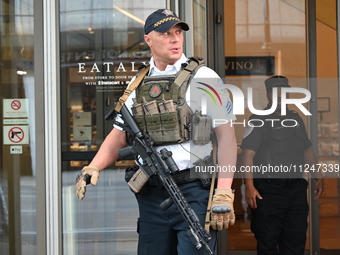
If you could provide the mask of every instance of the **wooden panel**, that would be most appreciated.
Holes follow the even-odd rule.
[[[334,29],[336,29],[336,1],[334,0],[317,0],[316,3],[316,7],[317,11],[316,12],[317,20],[329,26]]]
[[[321,197],[319,201],[319,209],[320,207],[319,213],[320,211],[320,217],[332,217],[339,216],[339,198],[335,198]]]
[[[339,194],[338,185],[338,179],[334,178],[330,179],[331,178],[327,179],[328,178],[324,179],[324,190],[322,196],[324,198],[330,198],[330,197],[334,198],[338,198]]]

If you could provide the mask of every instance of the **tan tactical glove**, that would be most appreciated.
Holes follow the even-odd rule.
[[[76,179],[76,194],[78,198],[78,199],[82,200],[85,196],[86,189],[86,185],[90,184],[91,183],[95,186],[98,180],[100,171],[96,166],[90,165],[89,166],[85,166],[82,170],[78,175]]]
[[[233,190],[231,189],[215,189],[215,192],[212,200],[211,213],[211,225],[212,229],[220,231],[224,228],[228,228],[229,224],[232,225],[235,223],[235,216],[233,207],[234,197]]]

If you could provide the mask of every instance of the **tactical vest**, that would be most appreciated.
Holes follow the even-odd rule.
[[[290,168],[290,172],[279,171],[274,173],[262,173],[257,176],[265,179],[269,177],[284,178],[301,177],[301,173],[298,166],[303,166],[304,162],[304,153],[306,141],[309,139],[305,130],[305,127],[301,118],[296,112],[289,111],[289,115],[285,116],[285,119],[294,119],[299,124],[295,127],[283,127],[280,123],[282,121],[269,122],[266,123],[266,129],[264,132],[264,137],[261,145],[254,158],[254,165],[270,166],[277,167],[277,169],[282,166],[286,166]],[[273,119],[279,119],[276,114]],[[271,119],[270,116],[266,116],[267,119]],[[259,119],[264,116],[256,117]],[[296,171],[294,173],[294,166]]]
[[[142,132],[148,133],[154,141],[155,145],[174,144],[182,143],[186,141],[190,140],[191,125],[193,114],[185,99],[186,92],[191,80],[199,68],[205,64],[203,58],[197,58],[191,57],[187,62],[182,64],[181,70],[175,74],[171,75],[151,76],[146,76],[136,90],[136,98],[133,99],[134,103],[132,110],[135,120]]]

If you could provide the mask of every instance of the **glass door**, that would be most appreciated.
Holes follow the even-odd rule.
[[[310,216],[309,221],[310,228],[307,232],[306,254],[314,249],[314,254],[338,254],[340,250],[339,242],[340,238],[339,204],[339,136],[338,132],[339,114],[339,83],[338,79],[339,71],[338,67],[339,55],[339,33],[337,33],[337,17],[339,9],[336,1],[316,1],[316,18],[315,22],[316,42],[316,47],[312,56],[307,56],[306,33],[306,17],[307,9],[304,1],[281,1],[277,0],[255,1],[241,0],[243,1],[225,0],[224,4],[225,30],[225,66],[227,82],[237,84],[245,92],[250,85],[254,90],[253,99],[257,109],[265,106],[266,98],[263,82],[266,77],[275,74],[280,74],[284,75],[306,88],[308,83],[317,84],[317,97],[312,101],[317,101],[317,110],[311,118],[317,118],[318,126],[317,139],[313,137],[317,143],[315,152],[318,156],[319,164],[329,169],[323,173],[324,179],[324,192],[318,202],[313,201],[313,189],[309,189]],[[228,232],[228,249],[231,254],[255,254],[256,242],[250,227],[251,214],[245,202],[244,195],[244,186],[240,175],[234,181],[234,187],[236,191],[235,209],[237,217],[236,225],[231,227]],[[306,81],[310,58],[317,63],[310,63],[316,66],[316,79]],[[236,130],[239,144],[241,142],[244,129],[239,126]],[[248,119],[249,115],[247,108],[245,116],[239,116],[238,123]],[[309,119],[303,118],[308,127]],[[314,183],[310,181],[310,187]]]
[[[224,48],[225,52],[224,61],[226,83],[235,85],[240,88],[245,96],[245,114],[237,116],[237,122],[235,126],[238,145],[242,142],[245,125],[252,113],[246,103],[248,99],[247,89],[252,88],[254,109],[263,109],[267,106],[266,89],[263,81],[270,76],[278,74],[286,76],[291,79],[295,79],[298,87],[307,88],[306,79],[307,75],[306,16],[304,1],[258,0],[224,0]],[[234,207],[237,219],[235,225],[228,228],[227,248],[230,254],[256,254],[256,241],[250,228],[251,212],[245,201],[245,187],[243,183],[242,174],[236,174],[233,184],[235,191],[235,198]],[[239,147],[238,162],[239,168],[241,151]],[[305,250],[309,250],[309,243],[307,242]],[[308,125],[308,121],[305,116],[304,121]]]
[[[30,255],[47,253],[38,248],[40,234],[45,235],[37,231],[40,227],[44,228],[44,221],[37,221],[37,215],[46,217],[38,212],[38,198],[42,200],[41,205],[44,205],[44,154],[42,150],[44,145],[43,96],[43,85],[40,70],[42,63],[42,56],[40,52],[41,59],[37,54],[42,47],[42,43],[39,39],[41,35],[41,24],[35,24],[35,18],[42,14],[37,12],[33,0],[24,1],[14,0],[12,1],[0,1],[0,116],[1,121],[0,130],[0,141],[1,145],[0,162],[0,255],[15,254],[19,255],[24,254]],[[39,28],[40,34],[36,34]]]
[[[165,7],[167,1],[122,1],[106,0],[97,2],[91,1],[68,1],[60,0],[60,56],[62,124],[61,122],[62,144],[63,244],[63,254],[136,254],[137,235],[136,231],[138,211],[134,195],[129,189],[124,180],[124,169],[132,162],[118,162],[102,173],[98,184],[87,188],[86,198],[81,201],[77,200],[74,187],[76,175],[84,166],[88,164],[100,146],[104,138],[112,130],[112,125],[104,120],[104,116],[111,110],[142,63],[149,61],[150,53],[143,39],[143,24],[147,16],[156,9]]]

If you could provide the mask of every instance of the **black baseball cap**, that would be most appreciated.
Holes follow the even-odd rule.
[[[268,91],[272,89],[274,87],[292,87],[289,84],[288,79],[287,77],[280,75],[275,75],[271,77],[270,77],[267,79],[265,81],[266,90]]]
[[[161,33],[164,33],[171,29],[174,26],[178,24],[181,25],[183,30],[188,31],[190,26],[186,23],[180,20],[176,14],[170,10],[164,9],[158,9],[158,10],[149,15],[145,22],[144,29],[144,34],[148,34],[152,31],[154,30]]]

